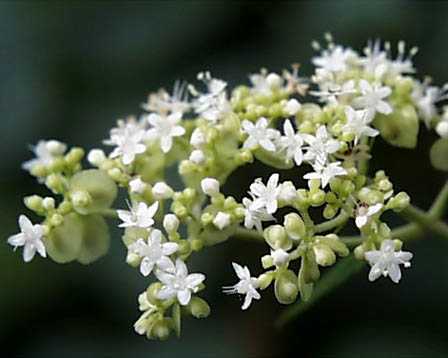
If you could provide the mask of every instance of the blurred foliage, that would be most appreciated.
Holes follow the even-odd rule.
[[[148,92],[163,86],[169,88],[177,78],[193,81],[198,71],[208,69],[217,76],[235,84],[263,66],[277,71],[293,62],[302,62],[304,74],[310,74],[311,41],[330,30],[341,43],[360,48],[367,39],[381,38],[393,41],[403,39],[421,49],[415,61],[421,76],[428,74],[439,84],[448,80],[448,51],[446,47],[448,2],[362,1],[300,2],[112,2],[51,2],[1,1],[0,6],[0,151],[4,157],[0,164],[0,236],[5,239],[17,230],[16,217],[25,210],[20,201],[25,194],[46,192],[20,169],[21,162],[30,157],[28,146],[42,138],[57,138],[72,145],[97,146],[117,118],[139,113]],[[416,257],[399,286],[385,280],[369,284],[365,270],[282,331],[276,331],[272,323],[281,310],[269,292],[247,312],[240,312],[237,298],[221,295],[220,286],[233,282],[230,260],[258,267],[257,257],[266,249],[255,244],[231,242],[209,250],[194,262],[194,269],[208,273],[207,297],[213,304],[211,317],[206,320],[186,322],[182,338],[163,343],[149,342],[133,333],[132,324],[138,316],[137,295],[148,285],[144,278],[124,263],[125,253],[116,230],[110,254],[94,266],[60,265],[39,258],[27,265],[4,241],[1,246],[0,339],[2,356],[79,356],[85,353],[101,356],[234,356],[277,355],[351,357],[399,356],[434,357],[448,355],[448,334],[446,327],[448,289],[446,252],[448,243],[431,238],[411,245]],[[378,139],[372,169],[385,168],[398,189],[408,191],[416,204],[426,208],[447,176],[431,169],[428,155],[430,144],[437,137],[422,129],[417,150],[393,149]],[[244,170],[231,177],[225,188],[235,196],[265,169],[254,165],[249,175]]]

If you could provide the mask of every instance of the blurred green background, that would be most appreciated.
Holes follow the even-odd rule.
[[[148,93],[162,86],[170,88],[176,78],[193,81],[197,72],[206,69],[233,84],[247,80],[247,74],[263,67],[278,71],[294,62],[302,62],[304,74],[311,74],[310,58],[313,54],[310,42],[330,30],[340,42],[360,49],[367,39],[383,38],[395,41],[402,39],[421,48],[416,60],[419,76],[431,75],[439,85],[448,81],[448,3],[399,1],[255,2],[49,2],[1,1],[0,6],[0,150],[3,158],[0,164],[0,235],[4,240],[0,247],[0,350],[3,356],[45,357],[54,356],[150,356],[245,357],[249,356],[348,357],[448,357],[448,259],[448,243],[432,237],[408,245],[415,254],[412,269],[407,270],[399,286],[385,279],[369,284],[366,269],[280,332],[271,324],[281,309],[270,291],[247,312],[241,312],[238,298],[221,295],[220,286],[234,282],[230,261],[248,264],[256,272],[261,267],[257,259],[266,249],[255,244],[230,242],[207,251],[193,262],[193,270],[206,272],[208,284],[205,295],[212,305],[212,315],[204,321],[185,320],[182,338],[162,343],[149,341],[135,334],[131,326],[138,317],[137,296],[147,285],[147,281],[124,263],[125,251],[116,231],[109,256],[92,266],[60,265],[38,258],[26,265],[6,242],[6,238],[17,231],[17,216],[25,212],[22,196],[46,191],[20,169],[20,164],[31,156],[27,147],[42,138],[57,138],[69,144],[93,148],[105,137],[117,118],[141,112],[140,106]],[[378,139],[372,169],[385,168],[398,189],[408,191],[416,204],[426,209],[446,178],[443,173],[433,171],[428,162],[428,150],[435,136],[422,128],[419,147],[413,151],[391,148]],[[239,171],[226,186],[226,191],[237,195],[264,168],[254,167],[250,175]]]

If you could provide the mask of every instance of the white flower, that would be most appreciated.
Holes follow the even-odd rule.
[[[117,147],[110,154],[110,158],[121,157],[122,162],[125,166],[131,164],[134,160],[136,155],[146,152],[146,146],[141,142],[144,138],[145,132],[141,127],[131,122],[130,122],[125,125],[111,130],[111,138],[103,143],[109,145],[113,145]]]
[[[293,116],[297,114],[301,107],[301,105],[298,101],[297,99],[291,99],[287,101],[284,107],[284,111],[289,115]]]
[[[227,83],[219,79],[212,78],[210,72],[202,72],[198,74],[197,78],[206,84],[208,92],[204,93],[200,93],[192,86],[189,87],[190,91],[196,98],[193,104],[195,111],[205,119],[214,123],[215,123],[231,109],[226,92]]]
[[[143,109],[149,112],[155,112],[160,114],[165,115],[169,113],[183,113],[188,112],[191,106],[188,102],[187,83],[182,81],[175,81],[172,96],[166,90],[162,89],[156,93],[153,93],[149,95],[147,103],[142,105]]]
[[[262,69],[260,73],[252,74],[248,77],[252,85],[251,92],[254,94],[268,96],[272,95],[274,89],[278,89],[282,86],[283,80],[278,74],[274,73],[267,73],[266,69]]]
[[[285,150],[287,159],[294,159],[297,166],[301,165],[303,160],[303,156],[302,147],[304,143],[302,136],[298,133],[296,133],[294,129],[290,120],[285,120],[283,127],[284,133],[285,135],[280,138],[280,144],[283,150]]]
[[[268,128],[268,120],[262,116],[255,124],[245,119],[242,123],[242,129],[248,136],[243,145],[243,148],[250,149],[255,149],[259,145],[264,149],[272,152],[276,150],[276,147],[274,143],[274,140],[279,138],[280,134],[276,129]]]
[[[152,189],[152,193],[155,199],[158,200],[163,199],[167,199],[171,198],[174,194],[174,192],[172,188],[164,182],[158,182],[156,183],[155,183]]]
[[[401,251],[395,251],[394,241],[390,240],[383,240],[380,250],[373,250],[365,253],[365,257],[366,259],[372,267],[369,273],[369,280],[374,281],[382,275],[386,277],[389,276],[393,282],[398,283],[401,278],[401,273],[399,265],[402,264],[406,268],[411,266],[410,260],[413,258],[413,253]]]
[[[339,72],[347,70],[350,63],[357,60],[357,54],[353,50],[349,49],[345,49],[340,46],[335,46],[326,50],[322,51],[321,56],[312,58],[312,63],[316,66],[328,71],[335,72]]]
[[[284,250],[280,248],[279,249],[273,250],[271,248],[271,253],[270,255],[272,259],[275,266],[279,266],[283,265],[289,261],[289,254]]]
[[[246,310],[250,305],[253,299],[259,300],[261,297],[257,289],[259,285],[257,278],[251,277],[250,270],[245,266],[244,268],[236,263],[232,263],[234,270],[240,281],[236,284],[232,286],[223,287],[223,292],[227,294],[238,294],[245,295],[244,302],[242,306],[242,310]]]
[[[317,163],[312,167],[316,172],[311,172],[304,175],[304,179],[310,180],[313,179],[320,179],[322,187],[324,189],[333,177],[344,175],[348,174],[346,170],[340,166],[342,164],[339,162],[334,162],[322,167],[321,163]]]
[[[193,150],[190,155],[189,160],[195,164],[199,165],[205,162],[206,159],[203,151],[199,149],[195,149],[197,150]]]
[[[168,242],[162,243],[162,234],[160,230],[155,229],[151,231],[146,243],[144,239],[139,239],[129,246],[129,251],[137,255],[142,258],[140,265],[140,271],[144,276],[148,276],[152,271],[154,267],[156,267],[161,270],[166,271],[174,270],[174,264],[168,256],[174,253],[178,250],[178,244],[173,242]]]
[[[339,150],[341,146],[340,142],[332,138],[327,131],[326,126],[322,125],[316,130],[315,136],[307,134],[302,134],[303,140],[310,146],[306,147],[307,151],[304,156],[304,159],[310,162],[318,162],[323,165],[328,161],[328,155],[332,154]]]
[[[355,136],[354,144],[357,145],[359,139],[364,136],[371,137],[377,136],[379,133],[379,131],[370,127],[369,125],[371,121],[370,120],[368,111],[364,110],[357,111],[348,105],[345,109],[345,114],[347,119],[347,123],[342,127],[342,131],[345,132],[354,134]]]
[[[122,228],[131,227],[136,227],[140,228],[149,229],[154,223],[153,217],[157,211],[159,203],[157,201],[148,207],[144,202],[140,202],[137,207],[130,208],[130,211],[121,210],[117,210],[118,217],[124,222],[118,226]]]
[[[186,265],[179,257],[176,261],[174,272],[165,272],[157,269],[155,273],[159,280],[163,285],[157,295],[159,299],[164,300],[170,299],[176,297],[179,303],[184,306],[190,302],[192,292],[195,293],[199,290],[199,286],[205,279],[205,275],[198,273],[189,274]]]
[[[267,213],[272,214],[277,211],[278,203],[278,196],[280,192],[280,186],[278,185],[279,177],[279,173],[273,173],[268,180],[267,185],[263,183],[261,178],[257,178],[250,186],[249,194],[254,198],[252,205],[252,210],[256,210],[262,208],[266,208]]]
[[[417,84],[412,94],[412,97],[418,109],[419,113],[428,129],[430,127],[431,121],[437,114],[437,110],[436,103],[437,103],[448,98],[448,84],[440,88],[436,86],[430,86],[426,83],[421,84],[417,82]]]
[[[24,215],[19,216],[19,224],[21,232],[8,238],[8,244],[12,245],[15,249],[20,246],[24,246],[23,254],[23,258],[25,262],[30,262],[33,258],[36,252],[37,251],[42,257],[46,257],[46,250],[44,244],[42,240],[44,233],[44,227],[41,225],[33,225],[29,219]]]
[[[66,150],[66,146],[65,144],[55,140],[50,140],[48,141],[40,140],[37,145],[31,148],[33,152],[37,157],[22,164],[24,170],[30,171],[37,165],[42,165],[46,166],[51,164],[55,158],[62,156]]]
[[[392,108],[390,104],[383,99],[387,98],[391,93],[391,89],[387,86],[382,86],[378,83],[371,85],[368,81],[361,79],[359,84],[361,95],[353,100],[353,105],[358,109],[364,109],[369,111],[370,118],[373,118],[376,112],[387,115],[392,113]]]
[[[182,126],[178,125],[181,120],[182,116],[182,112],[176,112],[166,116],[162,116],[154,113],[148,114],[147,120],[152,127],[147,132],[147,138],[150,140],[160,140],[160,146],[163,152],[165,153],[169,152],[172,146],[173,141],[173,137],[181,136],[185,133],[185,129]]]
[[[142,181],[140,177],[137,177],[129,181],[130,192],[133,193],[141,194],[146,190],[147,186],[147,184],[143,181]]]
[[[220,184],[218,180],[214,178],[208,177],[201,180],[201,188],[204,193],[209,196],[214,196],[220,193]]]
[[[221,212],[221,211],[217,213],[213,221],[213,224],[220,230],[222,230],[227,227],[231,224],[231,216],[227,213]]]
[[[248,198],[243,198],[243,204],[245,207],[245,217],[244,226],[249,229],[251,229],[255,226],[258,231],[262,231],[262,221],[269,221],[274,220],[274,217],[266,211],[264,207],[256,209],[253,208],[253,201]]]
[[[356,212],[356,217],[355,221],[357,228],[361,228],[365,225],[366,225],[370,218],[372,216],[376,214],[383,208],[383,204],[379,204],[379,203],[372,206],[368,206],[362,205],[359,206]]]
[[[88,154],[87,159],[88,161],[91,165],[99,167],[106,159],[106,156],[103,150],[99,149],[92,149]]]

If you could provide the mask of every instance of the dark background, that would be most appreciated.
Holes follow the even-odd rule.
[[[5,239],[17,231],[17,216],[26,212],[21,197],[34,193],[45,194],[45,190],[20,169],[20,164],[31,156],[27,147],[41,139],[57,138],[69,144],[91,148],[97,146],[117,118],[140,113],[140,106],[148,93],[162,86],[170,88],[177,77],[193,81],[197,72],[206,69],[233,84],[247,80],[247,74],[263,67],[278,71],[294,62],[302,62],[304,73],[310,75],[311,40],[320,38],[325,31],[331,31],[338,41],[359,49],[370,38],[403,39],[421,49],[415,61],[420,75],[430,74],[439,85],[448,80],[448,2],[361,1],[228,3],[180,1],[176,2],[1,2],[0,8],[0,235],[4,240],[0,247],[0,350],[3,356],[45,357],[52,356],[181,356],[213,357],[278,356],[316,357],[440,357],[448,355],[447,315],[448,311],[448,243],[429,236],[408,246],[415,254],[412,269],[407,270],[399,286],[382,279],[370,285],[365,270],[283,330],[275,330],[272,323],[282,308],[269,292],[247,312],[240,312],[238,298],[221,295],[220,287],[235,280],[229,263],[234,260],[248,265],[256,272],[261,268],[257,258],[267,250],[254,244],[230,242],[204,252],[192,265],[194,270],[206,272],[208,285],[205,295],[212,305],[212,315],[204,321],[185,320],[182,338],[161,343],[149,341],[135,334],[131,325],[138,318],[137,295],[147,287],[147,281],[124,263],[125,251],[116,232],[110,254],[95,265],[84,267],[76,264],[60,265],[38,258],[29,264],[24,264],[19,253],[13,253]],[[445,179],[443,173],[432,170],[428,162],[428,150],[435,136],[422,129],[417,150],[402,150],[386,146],[381,140],[377,141],[373,169],[385,168],[398,189],[409,192],[415,204],[427,208]],[[225,188],[233,193],[246,186],[263,169],[258,166],[250,178],[241,172]]]

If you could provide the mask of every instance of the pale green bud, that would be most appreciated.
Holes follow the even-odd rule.
[[[165,340],[169,338],[170,332],[170,321],[167,319],[162,319],[155,321],[147,335],[151,338],[162,340]]]
[[[259,284],[259,289],[263,290],[270,286],[271,283],[275,276],[275,272],[274,271],[270,271],[262,274],[257,278],[258,286]]]
[[[45,210],[50,211],[55,209],[55,202],[54,198],[50,197],[47,197],[43,199],[42,204]]]
[[[305,237],[306,233],[306,228],[304,223],[301,217],[296,213],[290,213],[284,216],[284,227],[288,236],[292,239],[295,240],[299,240]]]
[[[321,206],[325,201],[325,199],[326,195],[324,191],[319,189],[319,190],[316,191],[311,193],[310,198],[310,204],[315,207]]]
[[[207,212],[201,215],[201,222],[204,226],[208,225],[212,223],[214,219],[214,215],[212,213],[208,212]]]
[[[53,214],[50,219],[50,224],[55,227],[61,225],[64,221],[64,219],[62,215],[58,214]]]
[[[128,253],[126,259],[126,263],[130,265],[130,266],[135,268],[139,266],[141,262],[141,257],[134,253],[130,253],[132,252]]]
[[[332,249],[327,245],[323,244],[317,244],[313,246],[313,251],[315,255],[316,262],[318,265],[326,267],[326,266],[330,266],[334,264],[336,260],[336,256]]]
[[[292,270],[287,270],[278,274],[275,283],[275,295],[280,304],[290,304],[296,301],[299,289],[298,290],[297,277]]]
[[[36,164],[35,166],[34,164],[30,171],[31,175],[32,175],[36,177],[44,177],[48,175],[48,171],[44,164]]]
[[[81,213],[84,212],[89,205],[92,204],[92,199],[88,192],[86,191],[80,190],[71,193],[71,199],[75,210]]]
[[[326,205],[323,211],[323,216],[325,219],[329,219],[333,218],[336,214],[337,213],[337,209],[335,206],[331,205],[327,204],[329,205]]]
[[[401,211],[410,205],[410,198],[408,194],[404,192],[401,192],[389,200],[387,207],[388,208],[392,209],[397,212]]]
[[[188,306],[188,309],[192,316],[199,319],[208,317],[210,313],[210,307],[206,301],[201,298],[195,296],[193,297],[192,297]]]
[[[381,191],[386,192],[392,190],[392,183],[387,179],[383,179],[378,182],[378,187]]]
[[[78,164],[82,159],[83,158],[85,153],[83,149],[78,147],[74,147],[76,148],[72,148],[65,156],[65,161],[70,165]]]
[[[72,203],[68,201],[64,201],[59,205],[58,210],[58,212],[63,215],[65,215],[72,211],[73,207]]]
[[[264,255],[261,259],[262,267],[265,269],[267,269],[273,266],[274,264],[273,259],[271,255]]]
[[[173,214],[166,214],[163,220],[163,226],[167,233],[171,233],[176,232],[178,228],[180,223],[178,218]]]
[[[289,242],[286,231],[284,227],[280,225],[273,225],[271,226],[270,226],[264,230],[264,237],[266,241],[273,249],[282,248],[286,250],[290,248],[291,246],[291,242]]]
[[[45,182],[47,187],[55,193],[60,194],[67,190],[67,186],[66,181],[62,175],[56,174],[52,174],[47,177],[46,182]]]
[[[24,203],[27,208],[35,212],[40,212],[44,211],[43,200],[43,198],[37,195],[33,195],[24,198]]]

